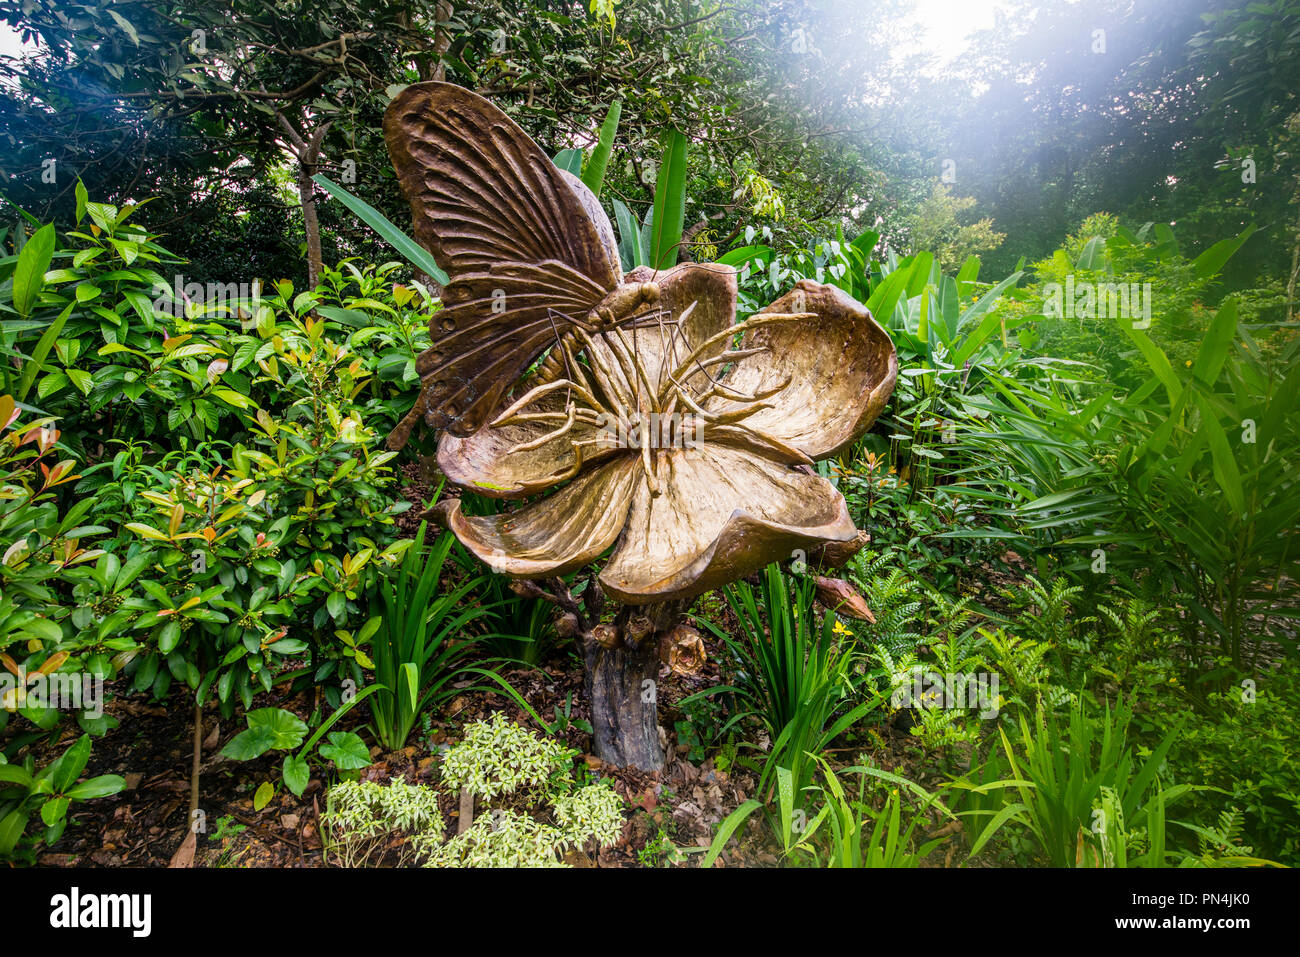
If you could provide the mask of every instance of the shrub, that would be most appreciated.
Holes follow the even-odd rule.
[[[388,848],[395,846],[399,863],[418,862],[429,867],[564,867],[563,853],[572,848],[614,845],[623,830],[622,801],[606,781],[578,786],[572,776],[572,759],[577,753],[512,723],[500,712],[466,727],[463,739],[447,752],[441,766],[441,783],[452,790],[461,789],[479,798],[478,817],[467,830],[444,842],[436,790],[395,780],[384,786],[373,782],[340,783],[330,790],[323,820],[329,857],[347,867],[381,863]]]

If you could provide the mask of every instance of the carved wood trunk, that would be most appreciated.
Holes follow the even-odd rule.
[[[671,630],[694,602],[694,598],[637,606],[623,606],[612,624],[596,625],[584,639],[585,683],[591,711],[595,755],[607,763],[650,771],[661,770],[664,764],[664,754],[660,745],[657,712],[660,637]]]
[[[659,742],[657,714],[657,686],[659,660],[656,642],[646,641],[634,649],[620,642],[612,647],[605,647],[590,638],[585,644],[586,690],[590,704],[594,755],[609,764],[653,771],[663,768],[664,755]]]

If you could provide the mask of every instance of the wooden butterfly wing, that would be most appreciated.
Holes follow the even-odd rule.
[[[556,168],[545,152],[497,107],[467,90],[447,83],[421,83],[406,88],[391,103],[383,120],[388,151],[413,214],[415,236],[451,278],[443,293],[444,308],[431,319],[432,346],[420,356],[417,366],[423,387],[419,404],[390,440],[390,446],[401,446],[421,410],[431,426],[465,436],[482,427],[507,391],[566,326],[566,316],[583,316],[620,281],[612,230],[597,201],[574,178]]]

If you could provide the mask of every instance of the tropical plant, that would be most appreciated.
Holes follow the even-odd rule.
[[[490,719],[467,725],[464,738],[444,755],[441,770],[441,784],[478,799],[474,823],[444,843],[444,827],[435,790],[396,779],[384,785],[369,781],[345,782],[330,789],[323,821],[328,855],[347,866],[378,865],[394,848],[399,863],[418,863],[430,867],[563,867],[566,851],[613,845],[623,829],[622,800],[607,782],[579,784],[572,775],[575,752],[514,724],[498,711]]]
[[[333,763],[339,772],[357,771],[371,765],[369,751],[363,739],[353,731],[329,731],[353,707],[380,689],[378,685],[372,685],[342,703],[306,740],[308,725],[291,712],[281,708],[269,707],[247,712],[245,718],[248,727],[230,740],[222,750],[222,756],[237,761],[253,760],[272,750],[298,752],[285,755],[282,768],[282,778],[286,787],[296,796],[301,797],[309,782],[311,758],[317,756]],[[258,811],[268,803],[274,792],[274,784],[265,781],[254,795],[254,807]],[[327,742],[314,751],[321,737],[327,733]]]
[[[820,756],[809,754],[821,774],[822,784],[810,784],[802,795],[795,791],[793,775],[787,768],[777,767],[776,813],[767,813],[770,826],[781,841],[785,862],[798,866],[844,867],[915,867],[944,841],[940,837],[914,848],[912,838],[915,828],[926,820],[926,811],[932,806],[944,814],[950,814],[937,797],[907,779],[867,764],[846,767],[841,773],[859,775],[857,800],[850,800],[830,763]],[[721,824],[701,866],[710,868],[740,826],[756,811],[766,808],[763,802],[751,798],[735,810]],[[892,788],[887,795],[883,807],[877,810],[866,800],[866,785],[869,778]],[[905,830],[900,827],[903,801],[900,790],[909,792],[920,800]]]
[[[882,703],[880,695],[870,690],[863,695],[852,680],[854,642],[850,631],[838,625],[834,614],[827,613],[818,623],[815,608],[815,580],[809,575],[790,580],[776,563],[761,571],[758,589],[741,580],[723,590],[727,601],[740,623],[740,637],[735,637],[706,619],[696,619],[724,643],[735,667],[738,684],[714,687],[701,695],[734,694],[738,705],[718,734],[724,734],[750,715],[759,718],[771,742],[769,755],[761,770],[760,791],[766,793],[776,785],[778,768],[791,774],[798,797],[810,783],[815,767],[808,754],[819,754],[828,744]],[[683,707],[696,699],[694,695],[681,703]]]
[[[72,803],[117,794],[126,785],[123,777],[111,774],[78,781],[90,758],[91,742],[88,734],[83,734],[57,758],[37,771],[34,756],[29,754],[22,764],[7,763],[0,759],[0,861],[17,856],[31,864],[36,844],[52,844],[59,839],[67,825],[67,813]],[[33,815],[37,815],[46,828],[37,842],[24,843],[25,832]]]
[[[1050,866],[1114,866],[1121,861],[1148,866],[1167,866],[1165,807],[1194,788],[1187,784],[1163,785],[1157,777],[1180,729],[1176,726],[1147,755],[1137,760],[1129,733],[1133,713],[1125,703],[1094,717],[1078,702],[1069,711],[1064,728],[1058,715],[1039,707],[1033,728],[1023,714],[1019,717],[1015,742],[999,727],[1000,740],[1011,777],[991,782],[958,781],[954,786],[980,792],[1001,791],[1004,803],[973,843],[970,854],[972,858],[1008,823],[1023,829]],[[974,809],[965,813],[982,815],[987,812]]]
[[[475,639],[462,637],[466,625],[488,614],[483,606],[464,602],[482,583],[470,578],[449,589],[442,582],[443,568],[455,537],[445,533],[426,545],[427,523],[422,523],[413,544],[402,561],[379,585],[380,613],[362,632],[370,632],[370,657],[374,664],[374,679],[382,688],[369,704],[376,741],[387,750],[400,750],[407,740],[422,711],[456,693],[450,684],[466,671]]]

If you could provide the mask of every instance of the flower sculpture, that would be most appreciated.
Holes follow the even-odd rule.
[[[889,338],[862,306],[835,287],[802,281],[791,292],[739,325],[734,324],[737,279],[731,267],[685,263],[658,277],[661,309],[654,322],[578,335],[561,349],[563,359],[520,388],[521,395],[487,425],[468,437],[442,436],[437,463],[450,481],[487,496],[517,500],[560,487],[553,493],[507,513],[469,517],[454,502],[442,514],[448,526],[472,552],[499,571],[524,579],[561,576],[580,569],[614,546],[599,578],[605,592],[628,605],[688,598],[742,577],[797,550],[853,539],[857,533],[840,492],[808,466],[854,442],[871,425],[892,391],[897,358]],[[651,271],[641,267],[625,280],[650,281]]]
[[[490,102],[451,84],[422,82],[393,97],[384,124],[389,153],[412,210],[416,236],[448,274],[442,308],[429,322],[433,344],[416,362],[422,385],[418,402],[389,439],[399,448],[419,419],[441,432],[436,460],[450,482],[484,496],[528,501],[500,515],[466,515],[457,499],[442,502],[436,514],[474,554],[517,581],[517,590],[553,600],[564,609],[559,630],[583,640],[596,755],[612,763],[653,769],[662,763],[653,691],[661,650],[681,671],[699,667],[703,648],[697,633],[676,621],[694,597],[801,551],[859,540],[844,500],[811,466],[861,437],[880,412],[894,385],[898,363],[891,341],[865,308],[835,287],[805,281],[762,311],[736,323],[737,281],[731,266],[690,263],[662,272],[642,267],[623,275],[612,228],[597,199],[577,178],[558,170],[541,148]],[[610,555],[577,604],[561,578]],[[611,622],[601,619],[606,594],[624,604]]]

